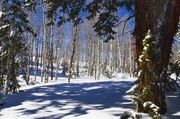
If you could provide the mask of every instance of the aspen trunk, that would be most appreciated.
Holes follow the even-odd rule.
[[[47,52],[47,45],[46,30],[46,16],[45,15],[46,5],[44,1],[43,6],[43,42],[42,57],[42,70],[41,77],[41,81],[42,83],[44,78],[44,82],[47,83],[48,81],[47,66],[47,56],[46,58]]]
[[[58,77],[58,73],[60,62],[60,51],[62,46],[63,40],[62,27],[61,25],[60,30],[60,36],[58,45],[56,47],[57,51],[56,49],[56,68],[55,79],[57,82]]]
[[[68,78],[68,82],[69,84],[72,77],[74,62],[74,60],[76,51],[76,47],[77,43],[76,44],[77,40],[78,28],[78,26],[75,26],[74,31],[74,37],[72,43],[72,53],[70,59],[69,70],[68,68],[69,72]]]
[[[54,60],[53,55],[53,38],[54,28],[52,24],[50,28],[51,29],[50,33],[51,31],[50,42],[50,63],[51,67],[50,65],[51,71],[50,70],[51,73],[51,80],[53,80],[53,70],[54,72],[53,61],[54,61],[53,58]]]

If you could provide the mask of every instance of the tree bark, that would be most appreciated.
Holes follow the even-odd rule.
[[[75,26],[74,32],[74,36],[72,44],[72,52],[70,60],[69,69],[68,68],[69,72],[68,79],[68,83],[70,83],[70,80],[72,77],[73,68],[75,55],[76,51],[77,40],[78,26]]]
[[[53,23],[50,27],[50,47],[49,52],[50,50],[49,54],[50,52],[50,60],[49,58],[50,62],[50,67],[48,67],[52,70],[50,70],[51,74],[50,73],[51,77],[51,80],[53,80],[53,76],[54,72],[53,74],[54,70],[53,61],[54,61],[53,48],[53,43],[54,37],[53,39],[54,33],[54,26]],[[53,21],[54,19],[54,15],[52,19]]]
[[[159,77],[158,83],[156,85],[153,92],[152,92],[154,95],[154,99],[151,101],[155,104],[160,107],[160,113],[165,113],[167,109],[166,110],[165,91],[163,85],[164,81],[161,77],[162,72],[167,68],[169,61],[170,54],[173,40],[176,32],[179,19],[180,12],[180,1],[178,0],[160,0],[156,1],[152,0],[136,0],[135,3],[135,30],[134,34],[136,39],[136,41],[137,59],[141,55],[143,47],[142,42],[142,41],[149,29],[150,30],[153,36],[154,36],[159,48],[156,50],[160,50],[159,58],[157,59],[154,58],[154,69],[156,69],[156,76]],[[138,111],[144,111],[142,105],[138,105]],[[142,67],[139,67],[139,62],[137,62],[139,70]]]
[[[56,69],[55,78],[56,82],[58,78],[58,73],[60,62],[60,51],[62,47],[63,39],[63,33],[62,26],[60,26],[60,38],[58,39],[58,43],[56,47]]]
[[[46,67],[47,63],[47,45],[46,30],[46,17],[45,12],[46,8],[46,4],[44,1],[43,6],[43,37],[42,52],[42,67],[41,78],[41,82],[43,82],[43,78],[44,78],[44,82],[47,83],[48,81],[47,66]]]

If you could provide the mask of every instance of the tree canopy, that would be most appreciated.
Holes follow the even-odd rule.
[[[65,0],[61,1],[57,0],[47,0],[48,8],[48,17],[52,17],[55,13],[59,25],[68,21],[73,22],[75,26],[76,25],[82,22],[83,22],[84,19],[94,19],[96,16],[98,19],[94,25],[93,27],[96,32],[98,36],[102,36],[105,37],[105,41],[107,41],[113,39],[114,39],[114,34],[116,33],[115,28],[118,24],[120,16],[119,15],[119,11],[121,8],[125,8],[133,14],[134,12],[134,0],[95,0],[91,1],[83,0]],[[51,20],[50,24],[52,22]]]

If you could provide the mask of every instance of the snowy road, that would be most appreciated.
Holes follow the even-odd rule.
[[[119,115],[123,113],[124,111],[132,109],[132,104],[129,96],[127,96],[125,92],[132,86],[132,82],[125,80],[119,80],[115,80],[91,81],[87,82],[78,80],[77,82],[75,81],[71,84],[59,82],[58,84],[49,84],[44,86],[40,86],[32,87],[19,94],[8,96],[6,104],[4,107],[0,107],[1,108],[0,115],[0,119],[119,119]]]

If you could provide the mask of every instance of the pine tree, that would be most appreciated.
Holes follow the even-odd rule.
[[[8,0],[3,0],[1,1],[0,2],[0,14],[1,12],[0,19],[0,44],[1,50],[0,57],[1,55],[0,63],[1,69],[2,67],[0,74],[2,79],[1,86],[1,92],[3,88],[4,89],[6,94],[7,93],[12,92],[17,92],[19,87],[19,85],[17,79],[18,71],[20,64],[19,58],[20,58],[21,53],[25,51],[24,45],[25,47],[23,40],[23,33],[27,31],[32,33],[36,35],[29,26],[28,16],[26,12],[25,11],[29,10],[30,6],[27,6],[27,4],[31,5],[31,1],[22,1],[18,0],[14,1]]]
[[[155,65],[153,60],[155,56],[157,59],[157,54],[154,54],[154,52],[159,53],[158,48],[155,42],[155,40],[149,30],[148,33],[143,41],[143,51],[139,59],[140,65],[140,69],[138,74],[138,78],[136,82],[136,85],[128,91],[128,93],[133,94],[133,101],[137,103],[137,107],[138,111],[150,113],[152,117],[158,119],[160,118],[159,111],[159,107],[154,105],[155,109],[150,107],[153,107],[151,106],[158,102],[158,104],[165,104],[164,102],[159,102],[161,98],[161,96],[165,96],[165,92],[163,90],[161,86],[162,85],[158,77],[154,71],[157,71],[154,66]],[[156,95],[154,95],[154,92],[156,92]],[[155,85],[158,83],[160,85]],[[163,105],[165,106],[167,105]]]

